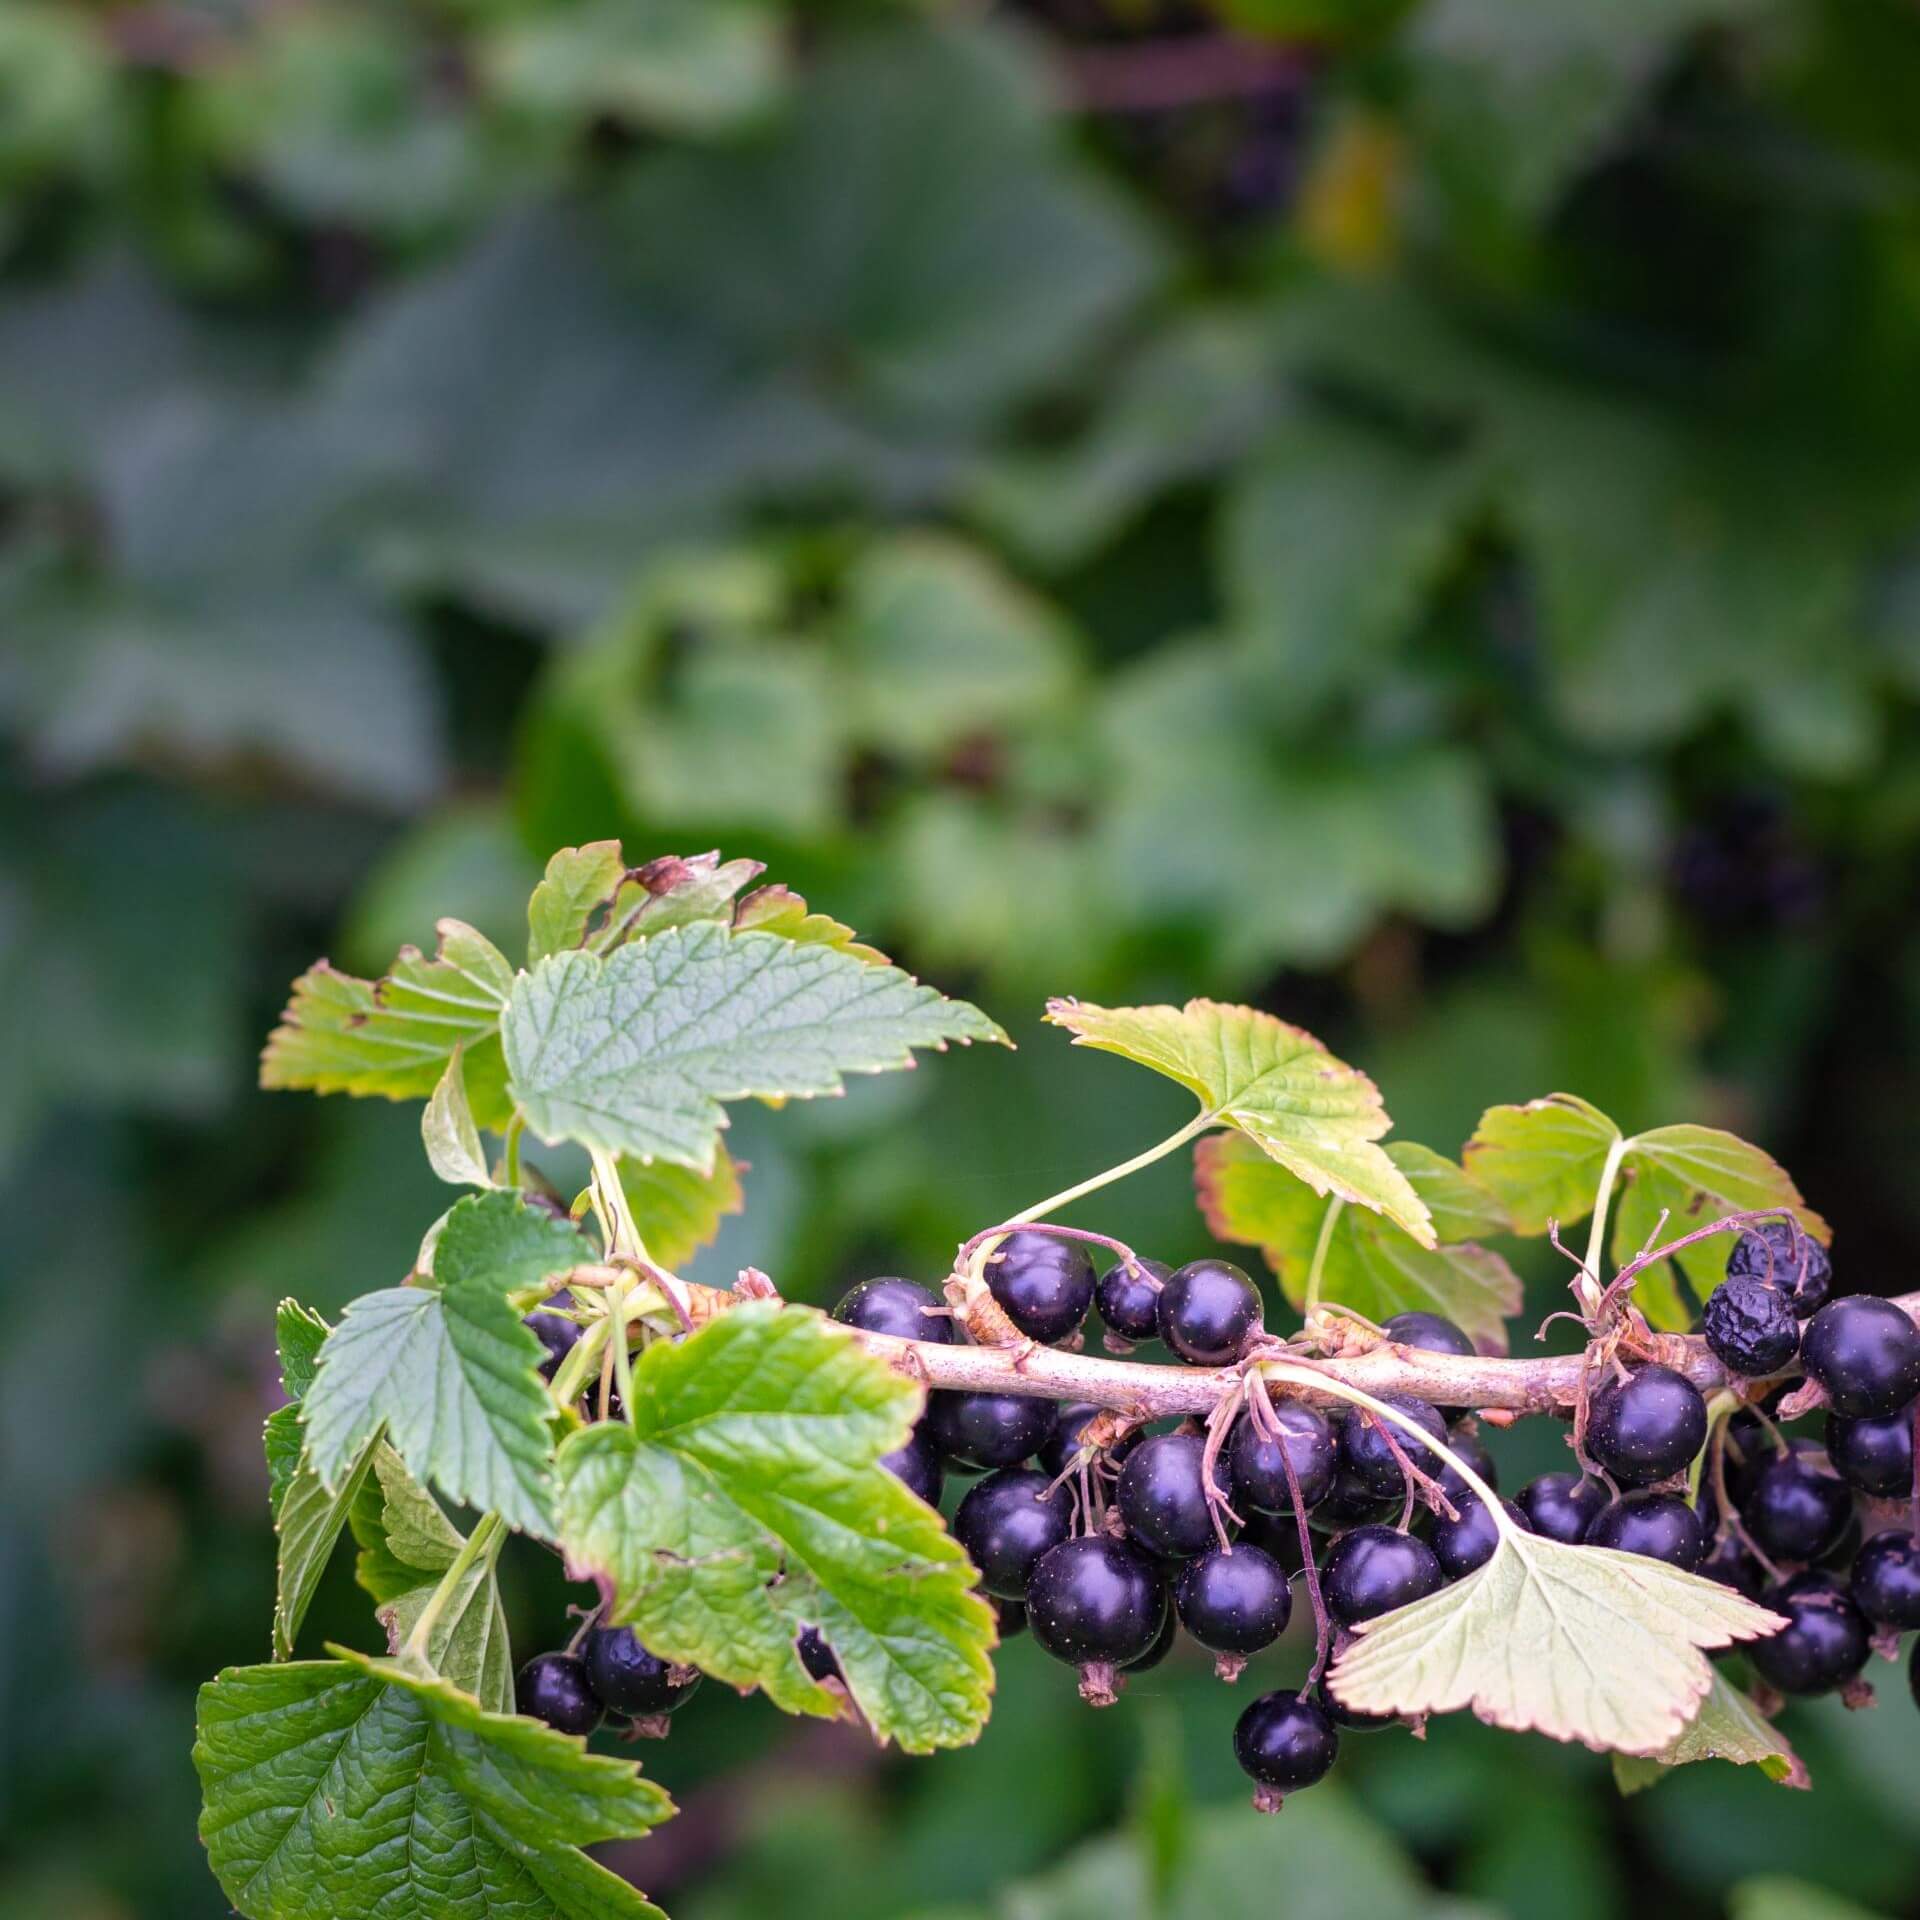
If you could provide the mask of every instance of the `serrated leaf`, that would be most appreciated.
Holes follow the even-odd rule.
[[[620,842],[608,839],[556,852],[548,862],[544,876],[528,903],[529,933],[527,959],[529,966],[552,953],[581,944],[596,913],[610,902],[626,871]]]
[[[334,1660],[226,1670],[199,1691],[194,1759],[205,1797],[200,1830],[214,1873],[237,1910],[254,1920],[542,1920],[661,1920],[656,1908],[573,1849],[642,1833],[672,1815],[672,1801],[629,1763],[587,1754],[583,1743],[525,1719],[492,1714],[444,1680],[396,1662],[343,1653]]]
[[[291,1401],[299,1401],[311,1386],[319,1355],[329,1331],[325,1318],[292,1298],[282,1300],[276,1312],[276,1336],[282,1386]]]
[[[1679,1736],[1711,1689],[1712,1669],[1703,1651],[1766,1635],[1785,1623],[1732,1590],[1642,1555],[1558,1542],[1512,1529],[1483,1568],[1421,1600],[1363,1624],[1329,1675],[1336,1696],[1359,1711],[1413,1715],[1469,1709],[1488,1724],[1606,1750],[1643,1755],[1660,1752]]]
[[[764,931],[803,945],[823,945],[873,964],[888,965],[888,957],[876,947],[862,943],[851,928],[824,913],[811,911],[805,898],[782,884],[760,888],[740,901],[733,922],[737,931]]]
[[[1447,1241],[1427,1249],[1382,1214],[1343,1205],[1329,1236],[1321,1274],[1320,1298],[1377,1322],[1408,1309],[1438,1312],[1460,1325],[1484,1353],[1505,1353],[1508,1345],[1505,1321],[1522,1307],[1523,1287],[1502,1257],[1474,1244]],[[1304,1307],[1307,1276],[1331,1199],[1316,1194],[1243,1134],[1229,1133],[1202,1138],[1195,1146],[1195,1184],[1201,1210],[1216,1239],[1259,1247],[1295,1308]],[[1412,1183],[1448,1201],[1447,1227],[1486,1217],[1471,1201],[1471,1184],[1443,1157],[1409,1143],[1389,1143],[1386,1152]]]
[[[512,1090],[532,1130],[548,1143],[568,1139],[593,1147],[711,1170],[725,1118],[723,1100],[809,1096],[841,1092],[844,1074],[910,1066],[914,1047],[943,1047],[949,1041],[1006,1040],[1000,1028],[967,1003],[947,999],[895,968],[869,965],[842,951],[703,923],[669,930],[603,957],[582,950],[550,956],[517,982],[502,1028]]]
[[[741,1167],[722,1144],[716,1150],[713,1168],[707,1173],[666,1161],[645,1162],[622,1156],[618,1163],[620,1183],[651,1258],[672,1270],[681,1267],[717,1236],[723,1217],[742,1212]]]
[[[1238,1130],[1318,1194],[1336,1193],[1349,1202],[1385,1214],[1424,1248],[1435,1244],[1428,1210],[1407,1178],[1377,1143],[1391,1124],[1375,1087],[1366,1076],[1332,1056],[1316,1038],[1259,1010],[1195,998],[1179,1009],[1169,1005],[1115,1010],[1058,998],[1048,1003],[1046,1019],[1073,1032],[1075,1043],[1118,1054],[1181,1082],[1202,1102],[1202,1120]]]
[[[732,903],[741,890],[765,871],[763,863],[746,859],[722,862],[717,851],[690,857],[662,856],[627,877],[617,889],[604,926],[587,943],[600,954],[629,941],[701,922],[729,922]]]
[[[1760,1712],[1752,1700],[1716,1670],[1707,1696],[1696,1715],[1667,1747],[1651,1756],[1613,1755],[1612,1766],[1617,1787],[1627,1795],[1658,1783],[1676,1766],[1711,1760],[1757,1766],[1766,1778],[1776,1783],[1804,1789],[1811,1784],[1805,1767],[1783,1736]]]
[[[1515,1233],[1542,1235],[1554,1220],[1565,1226],[1584,1218],[1592,1208],[1606,1157],[1620,1130],[1606,1115],[1578,1096],[1558,1093],[1521,1105],[1499,1105],[1485,1112],[1463,1152],[1464,1170],[1474,1182],[1490,1191],[1507,1211]]]
[[[461,1048],[456,1047],[440,1080],[422,1112],[422,1138],[428,1160],[437,1176],[448,1184],[487,1187],[493,1182],[466,1092]]]
[[[963,1554],[935,1515],[876,1462],[906,1438],[920,1403],[919,1391],[815,1312],[760,1302],[738,1306],[682,1343],[653,1345],[634,1366],[633,1426],[602,1424],[569,1435],[559,1456],[561,1541],[573,1570],[598,1578],[614,1598],[614,1614],[663,1657],[691,1662],[738,1687],[760,1686],[785,1710],[832,1714],[839,1704],[800,1665],[793,1642],[802,1624],[818,1625],[835,1650],[855,1702],[875,1734],[916,1752],[971,1742],[985,1722],[992,1683],[990,1618]]]
[[[410,1468],[460,1502],[497,1510],[512,1526],[545,1534],[550,1528],[551,1401],[537,1370],[545,1352],[507,1297],[579,1262],[587,1245],[571,1227],[504,1191],[464,1199],[452,1210],[434,1253],[434,1285],[386,1289],[355,1300],[329,1338],[303,1411],[312,1462],[324,1485],[337,1490],[350,1462],[382,1427]]]

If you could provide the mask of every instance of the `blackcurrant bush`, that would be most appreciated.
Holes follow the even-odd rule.
[[[1534,1532],[1563,1544],[1578,1544],[1610,1499],[1602,1482],[1576,1473],[1554,1472],[1540,1476],[1520,1490],[1516,1502]]]
[[[1003,1643],[1027,1630],[1028,1621],[1026,1607],[1023,1601],[987,1595],[988,1602],[995,1615],[998,1637]]]
[[[1909,1405],[1920,1392],[1920,1328],[1891,1300],[1856,1294],[1830,1302],[1810,1319],[1802,1339],[1801,1358],[1806,1371],[1825,1391],[1835,1411],[1849,1418],[1887,1417]]]
[[[1498,1527],[1486,1503],[1470,1491],[1454,1497],[1458,1518],[1450,1521],[1443,1513],[1434,1515],[1429,1540],[1442,1572],[1450,1579],[1458,1579],[1484,1565],[1492,1557],[1499,1540]],[[1501,1502],[1508,1516],[1524,1529],[1530,1530],[1524,1512],[1514,1502]]]
[[[951,1530],[979,1571],[981,1587],[999,1598],[1018,1599],[1024,1595],[1031,1572],[1041,1555],[1067,1538],[1071,1528],[1071,1500],[1064,1489],[1048,1497],[1050,1479],[1043,1471],[1014,1467],[992,1472],[969,1490],[956,1511]]]
[[[1247,1656],[1271,1644],[1287,1626],[1292,1601],[1286,1571],[1262,1551],[1242,1541],[1229,1551],[1214,1547],[1183,1566],[1174,1585],[1174,1603],[1181,1626],[1203,1647],[1216,1654]]]
[[[809,1675],[818,1682],[843,1679],[838,1659],[819,1629],[812,1626],[804,1626],[797,1637],[796,1650],[801,1663]]]
[[[595,1629],[588,1636],[584,1657],[591,1688],[607,1709],[637,1720],[671,1713],[688,1700],[701,1682],[697,1672],[676,1681],[674,1667],[644,1647],[629,1627]]]
[[[1263,1324],[1259,1294],[1245,1271],[1224,1260],[1205,1258],[1184,1265],[1169,1276],[1158,1297],[1157,1326],[1162,1340],[1177,1357],[1194,1365],[1222,1366],[1238,1358],[1248,1340]]]
[[[1751,1643],[1746,1650],[1757,1672],[1776,1689],[1787,1694],[1824,1694],[1858,1676],[1871,1651],[1867,1623],[1845,1589],[1829,1575],[1801,1572],[1763,1596],[1763,1605],[1786,1617],[1789,1624],[1771,1636]]]
[[[1227,1445],[1227,1466],[1236,1506],[1244,1513],[1249,1509],[1270,1514],[1291,1513],[1291,1502],[1283,1458],[1291,1462],[1303,1503],[1311,1509],[1332,1489],[1337,1462],[1336,1443],[1331,1425],[1318,1410],[1298,1401],[1283,1399],[1271,1403],[1273,1416],[1285,1439],[1272,1438],[1248,1414],[1242,1414]]]
[[[1127,1459],[1117,1486],[1117,1505],[1130,1537],[1149,1552],[1168,1558],[1188,1558],[1205,1550],[1216,1538],[1203,1480],[1204,1441],[1199,1435],[1175,1433],[1150,1437]],[[1225,1496],[1216,1468],[1216,1490]]]
[[[985,1469],[1016,1465],[1032,1456],[1046,1441],[1055,1423],[1051,1403],[1037,1397],[986,1392],[944,1391],[930,1394],[922,1423],[943,1455],[962,1466]]]
[[[929,1289],[902,1278],[883,1277],[856,1284],[840,1301],[832,1313],[835,1319],[862,1330],[898,1338],[952,1344],[956,1338],[952,1319]]]
[[[595,1692],[584,1662],[562,1651],[536,1655],[522,1666],[516,1678],[516,1705],[519,1713],[540,1720],[561,1733],[585,1736],[592,1733],[604,1719],[604,1705]]]
[[[1838,1414],[1829,1414],[1826,1426],[1826,1448],[1830,1462],[1843,1479],[1859,1491],[1878,1498],[1905,1498],[1914,1486],[1913,1419],[1905,1409],[1886,1417],[1850,1419]]]
[[[1399,1345],[1426,1351],[1472,1357],[1476,1350],[1469,1336],[1456,1324],[1442,1315],[1423,1311],[1408,1311],[1390,1317],[1381,1324],[1381,1330],[1389,1340]]]
[[[923,1425],[917,1425],[906,1444],[882,1456],[878,1464],[894,1475],[911,1491],[930,1506],[939,1505],[944,1485],[944,1473],[939,1449]]]
[[[1689,1571],[1696,1571],[1707,1552],[1707,1530],[1698,1512],[1675,1494],[1642,1491],[1629,1493],[1605,1507],[1592,1522],[1585,1544],[1643,1555]]]
[[[1732,1531],[1728,1530],[1718,1537],[1695,1570],[1703,1577],[1729,1587],[1756,1601],[1760,1600],[1765,1581],[1764,1573],[1758,1562]]]
[[[1093,1263],[1083,1243],[1055,1235],[1030,1231],[1017,1231],[1006,1236],[988,1255],[983,1268],[990,1293],[1020,1332],[1042,1344],[1056,1344],[1080,1328],[1094,1297]]]
[[[1432,1474],[1439,1466],[1438,1458],[1400,1427],[1356,1406],[1341,1413],[1337,1429],[1340,1467],[1355,1476],[1376,1499],[1392,1499],[1403,1494],[1406,1481],[1394,1448],[1405,1454],[1415,1467]],[[1447,1441],[1447,1428],[1436,1408],[1404,1396],[1387,1395],[1383,1401],[1409,1417],[1438,1441]]]
[[[537,1335],[547,1353],[539,1368],[542,1377],[551,1380],[562,1362],[577,1343],[583,1330],[580,1324],[562,1313],[540,1308],[525,1315],[525,1324]],[[550,1304],[571,1305],[571,1294],[564,1290]]]
[[[1855,1604],[1871,1624],[1899,1632],[1920,1628],[1920,1551],[1911,1532],[1891,1529],[1868,1538],[1859,1550],[1852,1569],[1850,1591]]]
[[[1438,1589],[1444,1582],[1441,1566],[1432,1549],[1420,1540],[1384,1525],[1367,1525],[1345,1534],[1334,1542],[1326,1558],[1322,1581],[1323,1595],[1330,1613],[1345,1625],[1354,1625],[1408,1604]]]
[[[1798,1562],[1815,1561],[1839,1543],[1852,1516],[1852,1491],[1836,1474],[1803,1451],[1795,1450],[1768,1460],[1760,1469],[1742,1506],[1742,1517],[1749,1534],[1763,1551],[1774,1558]]]
[[[1798,1318],[1807,1319],[1827,1302],[1831,1289],[1831,1264],[1825,1249],[1791,1221],[1769,1221],[1740,1235],[1730,1250],[1725,1271],[1728,1279],[1759,1278],[1775,1287],[1788,1297]]]
[[[1617,1480],[1628,1487],[1646,1486],[1680,1472],[1691,1462],[1705,1440],[1708,1425],[1705,1403],[1697,1389],[1682,1375],[1661,1365],[1642,1365],[1622,1380],[1610,1381],[1591,1396],[1586,1439],[1591,1455]]]
[[[1337,1756],[1339,1741],[1334,1726],[1322,1708],[1294,1690],[1282,1689],[1258,1697],[1241,1713],[1234,1730],[1234,1751],[1241,1768],[1260,1786],[1255,1803],[1264,1809],[1277,1807],[1281,1796],[1308,1788],[1326,1776]]]
[[[1039,1451],[1039,1459],[1050,1478],[1057,1478],[1078,1462],[1084,1427],[1103,1410],[1090,1403],[1069,1403],[1059,1408],[1052,1430]],[[1105,1457],[1116,1466],[1124,1461],[1144,1436],[1144,1428],[1134,1427],[1106,1450]]]
[[[1044,1554],[1033,1569],[1026,1595],[1029,1624],[1036,1640],[1050,1655],[1077,1666],[1104,1662],[1120,1668],[1148,1653],[1162,1628],[1168,1607],[1167,1582],[1161,1568],[1130,1544],[1100,1534],[1067,1540]]]
[[[1761,1377],[1777,1373],[1791,1365],[1799,1348],[1800,1323],[1788,1292],[1757,1276],[1736,1276],[1722,1282],[1707,1299],[1701,1323],[1709,1348],[1732,1373],[1746,1377]]]
[[[1130,1343],[1149,1341],[1158,1334],[1159,1295],[1170,1271],[1162,1262],[1143,1260],[1130,1263],[1123,1259],[1107,1269],[1096,1282],[1094,1305],[1109,1332]]]

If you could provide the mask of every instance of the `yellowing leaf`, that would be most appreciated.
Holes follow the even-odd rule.
[[[624,1156],[618,1161],[620,1183],[650,1256],[669,1268],[679,1268],[716,1237],[723,1217],[742,1212],[741,1163],[735,1161],[723,1144],[716,1151],[714,1165],[710,1173],[664,1161],[643,1162]]]
[[[1591,1211],[1606,1157],[1620,1130],[1607,1116],[1578,1096],[1556,1093],[1520,1106],[1497,1106],[1486,1111],[1463,1153],[1464,1170],[1472,1180],[1492,1193],[1507,1210],[1516,1232],[1527,1235],[1543,1234],[1551,1221],[1566,1225],[1584,1218]]]
[[[824,913],[811,911],[805,898],[784,885],[763,886],[740,901],[733,920],[737,931],[763,930],[803,945],[824,945],[877,965],[888,964],[887,956],[878,949],[859,941],[851,928]]]
[[[1631,1794],[1656,1783],[1676,1766],[1712,1760],[1757,1766],[1768,1780],[1803,1790],[1811,1785],[1806,1768],[1784,1737],[1760,1712],[1752,1700],[1716,1671],[1708,1694],[1698,1713],[1665,1749],[1651,1756],[1615,1755],[1612,1762],[1616,1783],[1622,1793]]]
[[[439,1082],[422,1112],[422,1138],[429,1162],[437,1176],[450,1184],[489,1187],[493,1182],[466,1091],[461,1048],[456,1048]]]

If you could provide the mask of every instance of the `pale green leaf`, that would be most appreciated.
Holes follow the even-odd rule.
[[[717,851],[690,857],[662,856],[628,876],[617,889],[605,923],[587,943],[602,954],[623,943],[699,922],[729,922],[735,896],[765,870],[762,863],[750,860],[721,861]]]
[[[560,1450],[560,1537],[572,1567],[597,1576],[614,1596],[614,1614],[663,1657],[694,1663],[732,1686],[760,1686],[787,1711],[834,1713],[838,1702],[801,1667],[793,1643],[803,1624],[817,1625],[835,1650],[855,1702],[875,1734],[915,1752],[972,1741],[985,1721],[991,1687],[991,1621],[964,1556],[935,1515],[876,1462],[905,1439],[921,1400],[917,1389],[812,1310],[755,1302],[734,1308],[682,1343],[653,1345],[635,1365],[631,1426],[607,1422],[572,1434]]]
[[[1592,1209],[1607,1154],[1620,1131],[1608,1117],[1576,1095],[1553,1094],[1523,1105],[1502,1105],[1486,1110],[1463,1152],[1466,1175],[1493,1194],[1506,1209],[1515,1232],[1527,1235],[1543,1234],[1551,1221],[1565,1226],[1583,1219]]]
[[[852,929],[827,914],[810,910],[805,898],[783,885],[762,887],[740,901],[733,922],[737,931],[764,931],[803,945],[824,945],[874,964],[889,965],[886,954],[860,941]]]
[[[606,840],[554,853],[528,903],[529,932],[527,958],[529,966],[552,953],[580,945],[595,914],[611,900],[626,871],[619,841]]]
[[[741,1168],[723,1144],[716,1149],[713,1167],[708,1173],[666,1161],[640,1161],[623,1155],[618,1163],[620,1183],[642,1238],[651,1257],[670,1269],[679,1269],[717,1236],[723,1217],[742,1212]]]
[[[1727,1905],[1731,1920],[1881,1920],[1879,1915],[1818,1885],[1782,1875],[1764,1875],[1744,1880],[1732,1889]]]
[[[1046,1018],[1074,1033],[1075,1043],[1118,1054],[1181,1082],[1202,1102],[1201,1122],[1236,1128],[1318,1194],[1339,1194],[1345,1201],[1383,1213],[1424,1247],[1435,1243],[1427,1206],[1378,1142],[1391,1124],[1375,1087],[1366,1076],[1332,1056],[1312,1035],[1252,1008],[1194,998],[1184,1005],[1111,1010],[1070,1000],[1050,1000]]]
[[[725,1123],[723,1100],[823,1095],[842,1091],[844,1074],[910,1065],[913,1048],[1006,1037],[972,1005],[947,999],[896,968],[873,966],[826,945],[799,945],[764,932],[737,934],[711,923],[676,928],[601,956],[575,951],[550,957],[517,982],[502,1030],[513,1092],[533,1131],[548,1142],[562,1140],[709,1170]]]
[[[437,1176],[448,1184],[486,1187],[492,1184],[490,1171],[466,1092],[461,1049],[456,1047],[440,1080],[422,1112],[422,1137],[428,1160]]]
[[[1412,1141],[1390,1141],[1386,1150],[1429,1208],[1438,1241],[1444,1246],[1514,1231],[1510,1217],[1497,1197],[1474,1181],[1457,1161]]]
[[[1747,1696],[1716,1670],[1707,1696],[1696,1715],[1667,1747],[1650,1757],[1615,1754],[1611,1763],[1619,1791],[1630,1794],[1657,1783],[1677,1766],[1711,1760],[1757,1766],[1768,1780],[1800,1789],[1810,1786],[1807,1770],[1786,1740]]]

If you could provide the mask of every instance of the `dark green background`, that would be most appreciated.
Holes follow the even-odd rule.
[[[746,852],[1017,1032],[1019,1054],[956,1053],[830,1104],[740,1118],[750,1209],[694,1272],[759,1263],[804,1298],[880,1270],[933,1274],[965,1233],[1154,1139],[1185,1112],[1180,1095],[1035,1025],[1041,998],[1250,998],[1308,1026],[1379,1078],[1402,1133],[1454,1151],[1485,1103],[1571,1087],[1633,1126],[1697,1117],[1766,1143],[1831,1220],[1851,1284],[1912,1285],[1920,961],[1920,15],[1904,0],[1369,0],[1088,0],[952,9],[716,1],[13,5],[0,13],[0,1244],[8,1311],[0,1351],[0,1918],[196,1920],[222,1910],[193,1835],[190,1693],[217,1665],[265,1655],[272,1575],[258,1425],[273,1398],[269,1309],[289,1291],[325,1310],[400,1273],[439,1205],[410,1112],[255,1093],[251,1061],[293,975],[318,953],[369,970],[452,911],[513,944],[528,883],[554,845],[618,833],[630,852]],[[1621,1804],[1600,1759],[1459,1724],[1349,1741],[1338,1782],[1256,1830],[1226,1746],[1239,1695],[1176,1662],[1099,1718],[1023,1643],[979,1749],[909,1766],[708,1689],[649,1763],[689,1809],[629,1862],[677,1916],[1400,1914],[1818,1916],[1785,1874],[1886,1913],[1916,1912],[1920,1725],[1892,1668],[1879,1712],[1793,1711],[1815,1795],[1704,1767]],[[1184,1168],[1170,1161],[1090,1215],[1166,1259],[1201,1249]],[[526,1650],[565,1631],[551,1573],[508,1569]],[[308,1638],[370,1636],[344,1563],[323,1592]],[[1547,1433],[1502,1445],[1510,1475],[1554,1458]],[[1530,1259],[1537,1318],[1563,1275]]]

